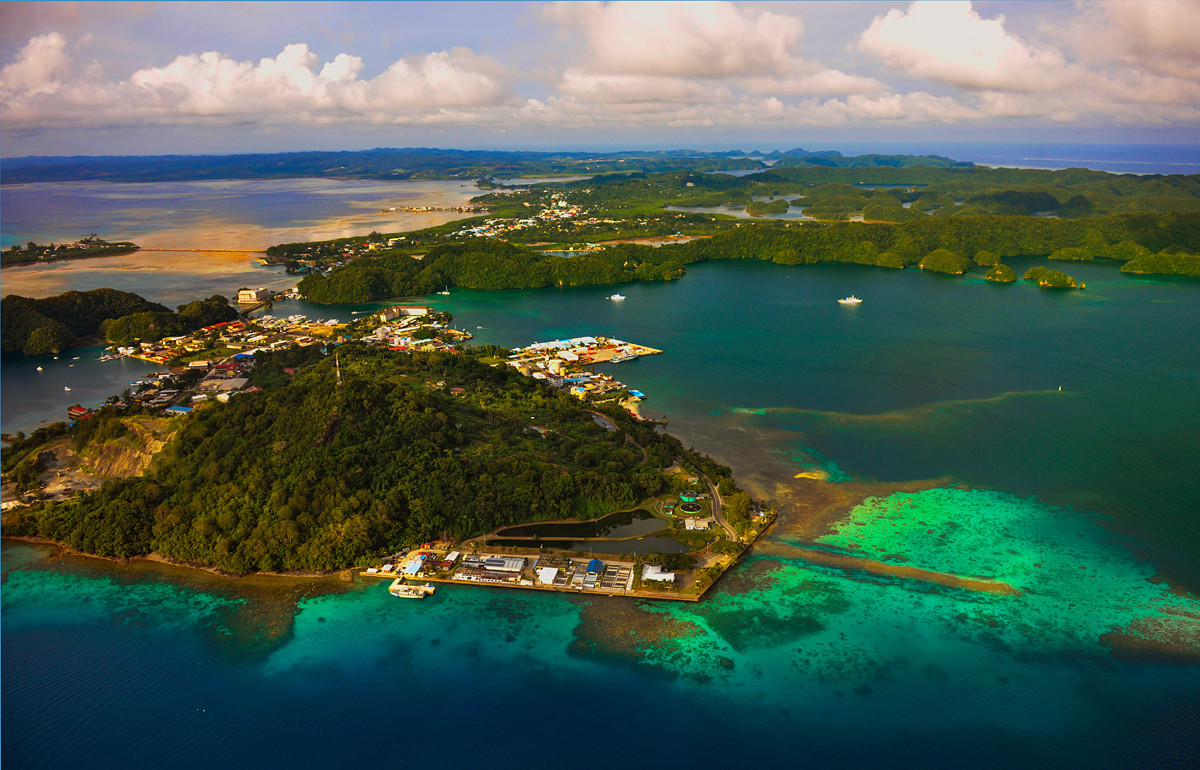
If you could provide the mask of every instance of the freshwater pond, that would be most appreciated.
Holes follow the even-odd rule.
[[[666,526],[666,522],[644,509],[612,513],[594,521],[537,524],[523,525],[500,530],[497,534],[504,537],[519,537],[586,538],[617,538],[634,537],[659,531]]]

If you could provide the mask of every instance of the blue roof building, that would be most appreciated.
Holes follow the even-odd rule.
[[[588,563],[587,570],[588,574],[602,574],[605,568],[604,564],[598,559],[593,559]]]

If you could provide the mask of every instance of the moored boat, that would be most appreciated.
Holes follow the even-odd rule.
[[[424,586],[404,584],[404,577],[397,577],[390,585],[388,591],[394,596],[401,598],[424,598],[435,593],[436,589],[433,585],[428,583]]]
[[[862,302],[862,300],[853,295],[837,300],[839,304],[858,304]]]
[[[614,301],[620,301],[626,299],[625,296],[618,293],[611,295],[607,298]]]

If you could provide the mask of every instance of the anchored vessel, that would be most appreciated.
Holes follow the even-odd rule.
[[[858,304],[862,302],[861,299],[852,295],[845,298],[840,299],[837,301],[841,304]]]
[[[398,577],[390,584],[388,591],[394,596],[402,598],[416,598],[420,599],[435,593],[436,589],[432,584],[428,584],[421,586],[404,584],[403,578]]]
[[[618,293],[610,296],[609,299],[615,301],[621,301],[627,297]]]

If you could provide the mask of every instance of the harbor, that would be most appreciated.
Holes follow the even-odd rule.
[[[587,368],[595,365],[623,363],[644,356],[662,354],[662,350],[603,336],[585,336],[574,338],[535,343],[512,351],[507,363],[525,375],[545,381],[553,387],[567,389],[572,394],[584,401],[600,402],[614,399],[637,402],[647,397],[641,391],[628,389],[625,384],[604,373],[594,372]]]

